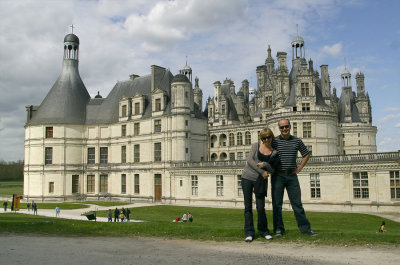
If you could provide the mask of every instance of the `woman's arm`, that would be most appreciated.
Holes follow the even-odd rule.
[[[262,168],[257,167],[257,163],[255,162],[254,157],[255,156],[257,152],[258,144],[253,144],[249,153],[247,160],[247,165],[251,168],[257,172],[262,175],[265,170],[261,169]]]

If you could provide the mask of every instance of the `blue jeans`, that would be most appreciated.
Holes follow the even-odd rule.
[[[255,182],[247,179],[242,178],[242,187],[244,199],[244,208],[245,206],[244,213],[245,219],[244,230],[245,236],[252,236],[254,239],[255,232],[253,220],[252,201],[252,196],[254,189]],[[263,237],[269,234],[268,224],[265,209],[265,196],[256,196],[256,206],[258,217],[258,221],[257,226],[259,234]]]
[[[272,189],[273,217],[274,232],[281,231],[283,234],[285,230],[283,222],[282,213],[283,198],[284,194],[284,189],[286,188],[288,195],[297,223],[299,229],[302,233],[306,233],[311,230],[309,221],[306,217],[304,209],[302,204],[301,197],[301,191],[297,175],[292,173],[277,172],[271,177]]]

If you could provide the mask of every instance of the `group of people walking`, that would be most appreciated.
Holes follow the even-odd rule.
[[[265,128],[260,132],[259,137],[261,143],[257,142],[251,145],[251,149],[247,158],[247,162],[242,174],[242,185],[244,200],[244,213],[245,219],[244,230],[246,242],[252,242],[255,236],[252,207],[252,198],[254,193],[256,200],[256,206],[258,217],[257,227],[259,234],[267,240],[273,239],[268,227],[268,223],[265,211],[265,197],[267,196],[268,182],[268,178],[271,177],[271,190],[273,209],[273,230],[276,237],[284,235],[285,231],[282,215],[282,210],[284,191],[286,189],[300,232],[312,236],[318,235],[311,228],[310,223],[307,218],[301,200],[301,190],[297,176],[306,164],[310,156],[309,152],[301,139],[290,134],[291,125],[289,119],[281,119],[278,123],[280,134],[277,138],[270,128]],[[299,166],[296,162],[298,152],[301,152],[302,160]]]
[[[130,220],[130,214],[131,212],[129,208],[122,208],[121,211],[117,208],[115,208],[114,213],[114,222],[120,222],[118,221],[125,222],[129,222]],[[112,222],[113,216],[112,211],[110,208],[108,211],[108,222]]]

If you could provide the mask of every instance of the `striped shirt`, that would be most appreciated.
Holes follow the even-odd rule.
[[[272,143],[272,147],[277,150],[280,156],[280,166],[279,170],[289,170],[297,168],[296,160],[298,151],[300,151],[302,157],[308,156],[309,152],[301,139],[291,135],[288,139],[284,139],[281,135],[277,136]]]

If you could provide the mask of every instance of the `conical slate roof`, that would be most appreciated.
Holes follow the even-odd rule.
[[[48,124],[84,124],[86,115],[86,106],[90,99],[90,95],[87,91],[85,86],[80,77],[78,70],[78,61],[71,59],[64,59],[62,71],[59,77],[51,89],[30,121],[29,124],[33,125]]]

